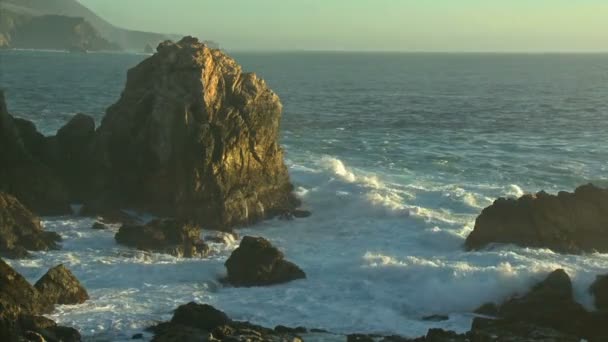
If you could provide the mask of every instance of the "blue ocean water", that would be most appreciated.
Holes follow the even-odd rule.
[[[418,336],[432,326],[467,331],[472,318],[470,312],[485,301],[497,301],[528,288],[554,268],[565,268],[573,278],[577,298],[585,305],[591,304],[587,288],[596,275],[608,269],[608,254],[577,256],[555,254],[549,250],[499,246],[478,252],[463,252],[462,245],[480,211],[499,196],[519,196],[525,192],[570,190],[586,182],[608,185],[608,54],[590,55],[325,53],[233,53],[238,63],[264,78],[283,101],[282,140],[295,189],[314,216],[294,221],[268,221],[239,232],[267,237],[284,250],[287,257],[305,269],[309,279],[273,287],[238,289],[221,287],[216,279],[224,272],[223,261],[238,244],[214,245],[215,256],[208,260],[181,260],[166,256],[137,252],[115,245],[112,231],[92,231],[90,220],[71,217],[45,219],[46,227],[66,236],[63,250],[37,254],[35,259],[11,262],[32,281],[59,261],[71,268],[89,290],[93,299],[81,306],[62,306],[51,316],[62,323],[76,326],[91,339],[125,340],[152,322],[170,317],[172,308],[191,300],[210,302],[233,317],[269,326],[280,324],[322,328],[339,333],[367,332]],[[81,55],[38,51],[0,51],[0,86],[5,89],[10,112],[35,122],[44,133],[52,134],[78,111],[93,115],[99,123],[106,107],[119,99],[128,69],[144,59],[146,55],[94,54]],[[420,319],[429,314],[449,314],[447,322],[427,322]]]

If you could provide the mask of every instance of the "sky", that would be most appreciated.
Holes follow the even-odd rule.
[[[359,51],[533,52],[571,52],[608,51],[608,0],[78,0],[114,25],[132,29],[193,35],[203,39],[215,40],[228,50],[336,50]]]

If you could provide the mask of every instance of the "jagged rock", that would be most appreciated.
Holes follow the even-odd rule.
[[[580,342],[581,338],[575,335],[566,333],[555,329],[525,322],[512,321],[506,320],[498,320],[482,318],[475,318],[472,324],[471,330],[467,335],[470,341],[489,341],[512,342]]]
[[[35,287],[43,297],[52,303],[57,304],[81,304],[90,298],[86,290],[80,283],[76,277],[66,268],[61,264],[51,269],[42,277],[36,282]]]
[[[200,237],[201,229],[199,226],[174,220],[167,219],[165,220],[155,220],[145,225],[123,225],[115,236],[116,241],[121,244],[143,250],[169,254],[180,257],[203,257],[208,254],[209,248]]]
[[[608,310],[608,275],[598,275],[595,281],[590,287],[590,291],[594,297],[594,302],[596,309],[601,310]]]
[[[235,341],[284,342],[301,341],[296,334],[289,332],[278,332],[274,330],[245,322],[239,322],[231,320],[225,313],[208,305],[191,302],[176,309],[173,317],[170,322],[165,322],[149,328],[155,335],[152,341],[161,342],[204,341]]]
[[[42,148],[39,134],[32,123],[21,119],[15,119],[8,113],[4,97],[4,93],[0,90],[0,166],[0,190],[7,192],[15,196],[28,208],[40,215],[57,215],[71,213],[67,191],[60,180],[50,168],[34,156]],[[33,152],[27,149],[32,148]]]
[[[572,286],[570,279],[564,270],[560,269],[548,275],[546,279],[538,284],[527,294],[519,298],[514,298],[503,303],[499,308],[499,317],[503,318],[509,321],[517,321],[535,324],[560,330],[568,333],[579,334],[584,331],[588,317],[587,312],[582,305],[574,301]]]
[[[99,190],[108,189],[113,197],[109,204],[144,209],[161,216],[167,216],[196,221],[207,228],[224,229],[237,225],[253,223],[266,217],[268,212],[293,210],[299,203],[293,194],[279,141],[279,124],[282,107],[278,97],[255,74],[242,72],[241,67],[232,59],[219,50],[211,49],[192,37],[187,37],[176,43],[168,41],[160,44],[156,53],[128,72],[127,83],[120,100],[109,108],[98,130],[95,146],[99,158],[95,177],[102,185]]]
[[[109,228],[106,225],[100,222],[96,222],[92,225],[92,229],[99,230],[106,230]]]
[[[469,250],[479,249],[491,243],[511,243],[523,246],[549,248],[555,251],[564,253],[601,252],[608,252],[608,190],[589,184],[578,187],[573,193],[559,192],[556,196],[541,192],[534,195],[525,195],[516,200],[500,198],[490,206],[484,209],[476,221],[474,231],[466,238],[465,247]]]
[[[57,243],[62,239],[59,235],[53,232],[45,232],[42,227],[39,218],[37,217],[21,204],[17,198],[6,193],[0,192],[0,256],[11,258],[19,258],[28,256],[27,250],[36,251],[54,249],[58,248]]]
[[[227,281],[235,286],[259,286],[277,284],[307,277],[305,273],[296,265],[288,261],[284,260],[284,255],[268,241],[260,237],[245,236],[242,240],[239,247],[234,251],[225,263],[228,272]]]
[[[52,312],[53,304],[34,287],[28,283],[25,279],[10,266],[0,259],[0,341],[27,341],[40,336],[45,340],[53,342],[58,341],[71,342],[80,341],[80,334],[72,328],[57,326],[54,321],[38,315]]]

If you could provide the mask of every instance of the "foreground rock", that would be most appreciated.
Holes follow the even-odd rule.
[[[200,237],[201,233],[201,228],[196,225],[173,220],[165,219],[167,220],[155,220],[145,225],[122,225],[115,237],[116,241],[120,244],[146,251],[163,253],[181,257],[204,257],[209,253],[209,248]]]
[[[494,320],[479,318],[474,321],[472,331],[508,332],[513,331],[534,331],[539,334],[563,336],[555,341],[565,341],[585,339],[592,341],[601,341],[608,340],[608,327],[600,322],[606,322],[608,315],[598,312],[589,312],[580,304],[574,300],[571,281],[568,275],[561,269],[550,273],[546,279],[536,285],[526,295],[508,300],[497,307],[497,312],[498,319]]]
[[[47,341],[56,342],[62,341],[66,342],[81,341],[80,334],[73,328],[59,326],[53,321],[39,315],[50,313],[53,309],[53,304],[41,294],[18,273],[2,260],[0,260],[0,341],[20,341],[41,340],[40,337]]]
[[[270,244],[270,242],[260,237],[244,236],[239,247],[234,251],[225,263],[227,270],[227,281],[235,286],[262,286],[283,283],[298,279],[306,278],[305,274],[297,265],[285,260],[282,252]]]
[[[300,341],[299,337],[291,331],[280,329],[275,330],[251,324],[247,322],[239,322],[231,320],[226,314],[208,305],[191,302],[181,306],[176,309],[173,317],[170,322],[162,323],[149,329],[155,334],[153,341],[160,342],[205,341],[268,341],[287,342]]]
[[[15,197],[6,193],[0,192],[0,256],[10,258],[18,258],[27,257],[28,251],[39,251],[59,248],[56,243],[61,240],[60,236],[53,232],[45,232],[42,227],[39,219],[19,202]]]
[[[40,215],[58,215],[70,213],[69,198],[67,190],[55,172],[35,155],[44,149],[44,137],[36,131],[34,124],[26,120],[16,119],[8,113],[4,97],[4,93],[0,90],[0,166],[0,191],[5,191],[15,196],[29,209]]]
[[[176,43],[167,41],[159,45],[156,53],[128,72],[127,83],[120,100],[109,108],[98,130],[95,155],[99,155],[96,179],[100,184],[98,191],[109,193],[107,204],[141,209],[160,215],[196,221],[206,228],[223,229],[238,225],[249,224],[265,218],[267,214],[289,211],[295,208],[298,203],[293,194],[278,138],[282,106],[277,95],[268,88],[265,82],[252,73],[243,73],[239,65],[221,51],[209,48],[192,37],[187,37]]]
[[[52,303],[57,304],[81,304],[90,298],[87,292],[74,275],[66,268],[62,265],[58,265],[50,270],[41,278],[36,282],[35,287],[43,297]]]
[[[512,243],[522,246],[548,248],[558,252],[568,253],[599,252],[608,252],[608,190],[589,184],[578,187],[573,193],[561,192],[556,196],[541,192],[534,195],[525,195],[518,199],[498,199],[491,206],[484,209],[476,221],[474,230],[466,239],[465,245],[468,250],[480,249],[491,243]]]
[[[596,277],[596,279],[589,289],[594,298],[594,304],[597,310],[608,311],[608,275],[601,275]]]

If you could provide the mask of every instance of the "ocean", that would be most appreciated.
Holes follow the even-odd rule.
[[[90,341],[123,341],[155,322],[169,319],[177,306],[193,300],[208,303],[226,312],[230,317],[272,327],[279,324],[324,329],[336,333],[373,333],[418,336],[435,327],[467,332],[473,317],[471,311],[487,301],[499,302],[512,295],[525,292],[555,268],[564,268],[573,279],[576,298],[587,307],[592,304],[587,289],[597,274],[607,273],[608,254],[560,255],[548,250],[499,245],[477,252],[464,252],[463,244],[478,214],[496,198],[545,190],[553,194],[589,182],[608,186],[608,54],[450,54],[271,52],[230,54],[248,71],[257,72],[280,97],[284,106],[281,137],[291,177],[304,208],[314,213],[308,218],[291,221],[271,220],[238,231],[240,235],[264,236],[284,251],[287,258],[302,267],[309,278],[272,287],[244,288],[223,287],[217,279],[225,274],[223,263],[238,243],[212,244],[211,258],[190,260],[132,250],[114,243],[115,225],[108,231],[91,230],[93,219],[74,217],[43,218],[46,229],[59,232],[65,239],[62,250],[34,253],[34,258],[9,262],[32,282],[56,264],[64,263],[86,286],[92,299],[79,306],[60,306],[49,316],[61,324],[74,326]],[[78,111],[94,116],[99,124],[106,108],[118,100],[126,79],[126,71],[147,57],[143,55],[90,53],[82,55],[40,51],[0,51],[0,86],[5,89],[10,113],[33,121],[44,134],[52,134]],[[430,322],[421,318],[433,314],[449,315],[448,321]]]

